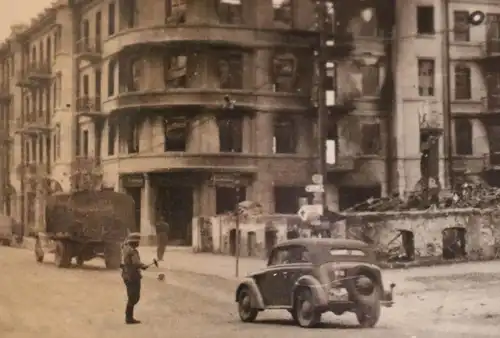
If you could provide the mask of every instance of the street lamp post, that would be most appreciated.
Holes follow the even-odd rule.
[[[318,23],[319,37],[319,47],[317,53],[317,60],[319,89],[317,94],[318,96],[318,122],[317,126],[318,140],[318,173],[322,178],[323,182],[321,182],[323,186],[326,180],[327,171],[326,154],[326,127],[328,123],[328,108],[326,104],[326,94],[324,86],[327,78],[326,60],[328,37],[326,29],[326,2],[322,0],[317,2]],[[320,194],[321,198],[320,202],[324,211],[326,206],[326,196],[324,188]]]

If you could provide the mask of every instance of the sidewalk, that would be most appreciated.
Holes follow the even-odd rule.
[[[202,253],[192,253],[191,248],[173,247],[169,247],[166,252],[164,261],[160,263],[160,267],[165,270],[185,272],[202,275],[214,276],[231,280],[237,280],[242,278],[248,274],[259,270],[265,267],[266,263],[264,260],[249,258],[240,258],[239,263],[239,279],[235,275],[235,257]],[[387,285],[392,282],[396,283],[396,294],[406,294],[420,292],[429,289],[430,285],[422,281],[428,278],[437,277],[449,277],[452,279],[458,275],[493,274],[500,274],[500,261],[490,261],[486,262],[473,262],[450,265],[446,265],[405,269],[392,269],[384,270],[383,274],[384,282]],[[156,256],[156,249],[152,247],[140,247],[141,258],[145,262],[151,262]]]

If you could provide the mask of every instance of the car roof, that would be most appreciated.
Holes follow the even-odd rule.
[[[276,245],[275,248],[285,247],[292,245],[298,245],[310,248],[318,246],[328,246],[332,248],[351,249],[368,249],[369,245],[363,242],[358,240],[346,239],[318,238],[297,238],[284,241]]]

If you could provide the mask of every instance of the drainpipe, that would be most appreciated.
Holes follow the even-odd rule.
[[[442,107],[443,111],[443,124],[444,134],[443,143],[445,151],[445,158],[448,175],[449,182],[450,186],[450,190],[453,190],[455,184],[455,180],[453,168],[453,154],[452,131],[452,126],[451,97],[451,84],[450,69],[451,65],[450,54],[450,41],[449,36],[450,32],[449,21],[449,0],[443,0],[443,10],[442,17],[443,27],[442,31],[444,32],[442,42],[442,60],[443,68],[442,66],[443,88],[443,103]]]

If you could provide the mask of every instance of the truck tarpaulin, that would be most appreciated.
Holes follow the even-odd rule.
[[[62,236],[68,236],[74,240],[81,241],[97,241],[114,242],[124,240],[127,235],[128,231],[134,231],[135,225],[135,207],[133,199],[127,194],[110,191],[83,191],[74,193],[61,193],[48,198],[46,210],[46,227],[45,231],[48,235],[53,237]]]

